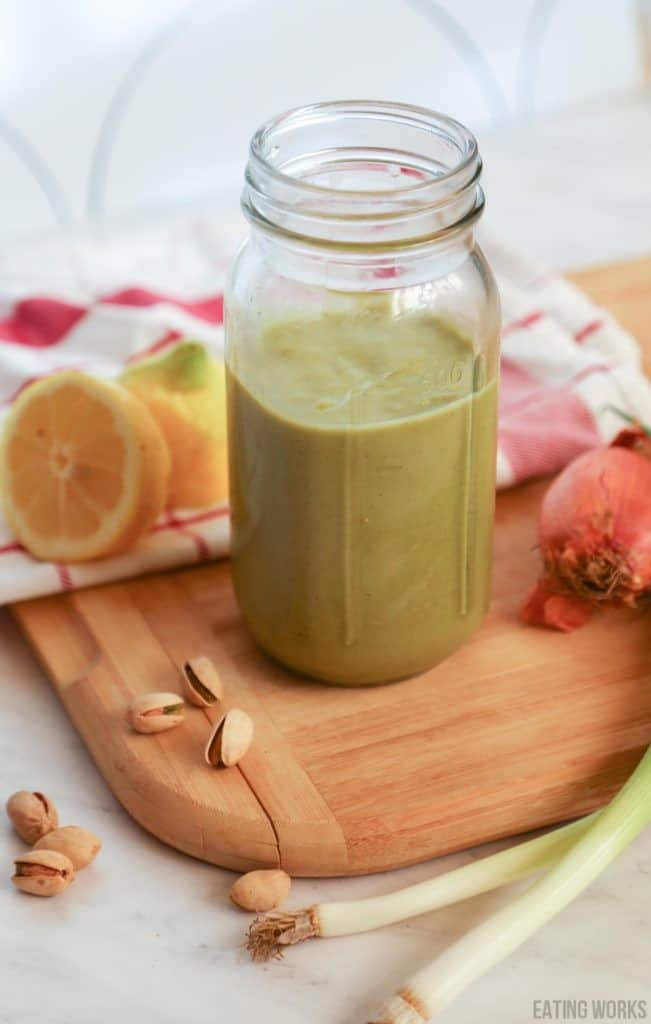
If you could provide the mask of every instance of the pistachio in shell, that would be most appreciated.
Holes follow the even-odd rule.
[[[22,790],[15,793],[7,799],[6,808],[7,814],[20,838],[31,846],[43,836],[57,827],[58,823],[58,812],[53,802],[44,793]]]
[[[205,656],[199,656],[187,661],[183,667],[183,682],[185,695],[190,702],[199,707],[208,707],[214,705],[223,699],[223,687],[220,675],[211,659]]]
[[[76,871],[82,869],[92,862],[100,850],[102,845],[100,840],[95,834],[88,830],[77,826],[64,826],[54,830],[41,838],[35,845],[34,850],[52,850],[64,854],[72,863]]]
[[[205,749],[205,758],[208,764],[215,766],[233,767],[242,759],[249,749],[253,740],[254,726],[252,718],[243,709],[233,708],[214,724]]]
[[[11,880],[15,887],[21,891],[32,895],[43,896],[51,896],[56,895],[65,890],[74,879],[75,875],[73,863],[65,855],[57,851],[49,850],[32,850],[14,860],[15,871]]]
[[[148,734],[159,733],[173,728],[184,721],[184,702],[182,697],[178,694],[163,692],[153,692],[142,695],[134,700],[130,706],[129,713],[132,726],[138,732]]]

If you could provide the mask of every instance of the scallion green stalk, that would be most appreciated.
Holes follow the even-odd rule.
[[[491,917],[454,944],[428,966],[413,976],[385,1005],[376,1020],[386,1024],[422,1024],[438,1013],[478,977],[511,953],[583,891],[651,821],[651,747],[631,777],[611,803],[600,813],[557,864],[525,893]]]
[[[266,960],[281,953],[286,947],[311,938],[325,938],[352,934],[372,930],[434,910],[491,890],[548,868],[557,862],[587,830],[596,818],[596,814],[549,833],[519,844],[446,873],[389,894],[352,901],[325,903],[295,911],[271,913],[256,919],[249,932],[248,947],[254,960]]]

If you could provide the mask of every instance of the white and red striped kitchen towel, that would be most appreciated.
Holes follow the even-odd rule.
[[[225,273],[241,224],[221,217],[184,220],[134,233],[91,239],[60,239],[9,247],[0,252],[0,422],[17,393],[30,381],[59,369],[73,367],[105,377],[115,376],[125,363],[144,354],[162,350],[183,335],[201,340],[218,356],[223,352],[223,289]],[[622,425],[612,406],[644,419],[651,419],[651,386],[642,374],[638,346],[632,337],[576,288],[558,276],[543,274],[491,243],[486,247],[501,288],[504,317],[497,486],[504,488],[533,476],[554,472],[580,452],[612,437]],[[77,566],[36,562],[20,547],[0,517],[0,603],[196,562],[228,553],[228,508],[218,507],[208,510],[171,510],[132,551],[119,557]]]

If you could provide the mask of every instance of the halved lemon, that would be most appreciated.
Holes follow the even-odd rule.
[[[46,560],[74,562],[95,559],[127,550],[152,524],[165,506],[169,469],[169,454],[161,432],[145,405],[120,386],[95,379],[75,371],[63,371],[29,386],[16,400],[7,418],[0,448],[0,484],[5,515],[16,536],[35,557]]]

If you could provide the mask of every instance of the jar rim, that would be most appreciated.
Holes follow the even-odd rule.
[[[482,166],[476,139],[466,127],[451,117],[421,106],[374,100],[337,100],[296,107],[268,120],[254,134],[250,146],[241,206],[248,219],[266,233],[289,236],[316,245],[353,247],[404,246],[442,239],[467,229],[482,213],[484,198],[479,182]]]
[[[370,195],[374,199],[403,197],[407,194],[417,194],[432,187],[432,180],[427,180],[391,188],[374,190],[333,188],[306,181],[292,174],[287,173],[270,163],[265,151],[270,136],[280,130],[300,127],[311,121],[333,115],[344,116],[348,114],[376,116],[397,122],[407,123],[444,134],[455,143],[461,156],[458,162],[436,178],[436,184],[448,184],[479,159],[478,145],[474,134],[460,122],[450,116],[423,106],[389,101],[367,100],[335,100],[297,106],[267,120],[255,132],[249,145],[249,160],[261,170],[281,184],[295,187],[322,197],[330,195],[337,198],[348,197],[368,200]]]

